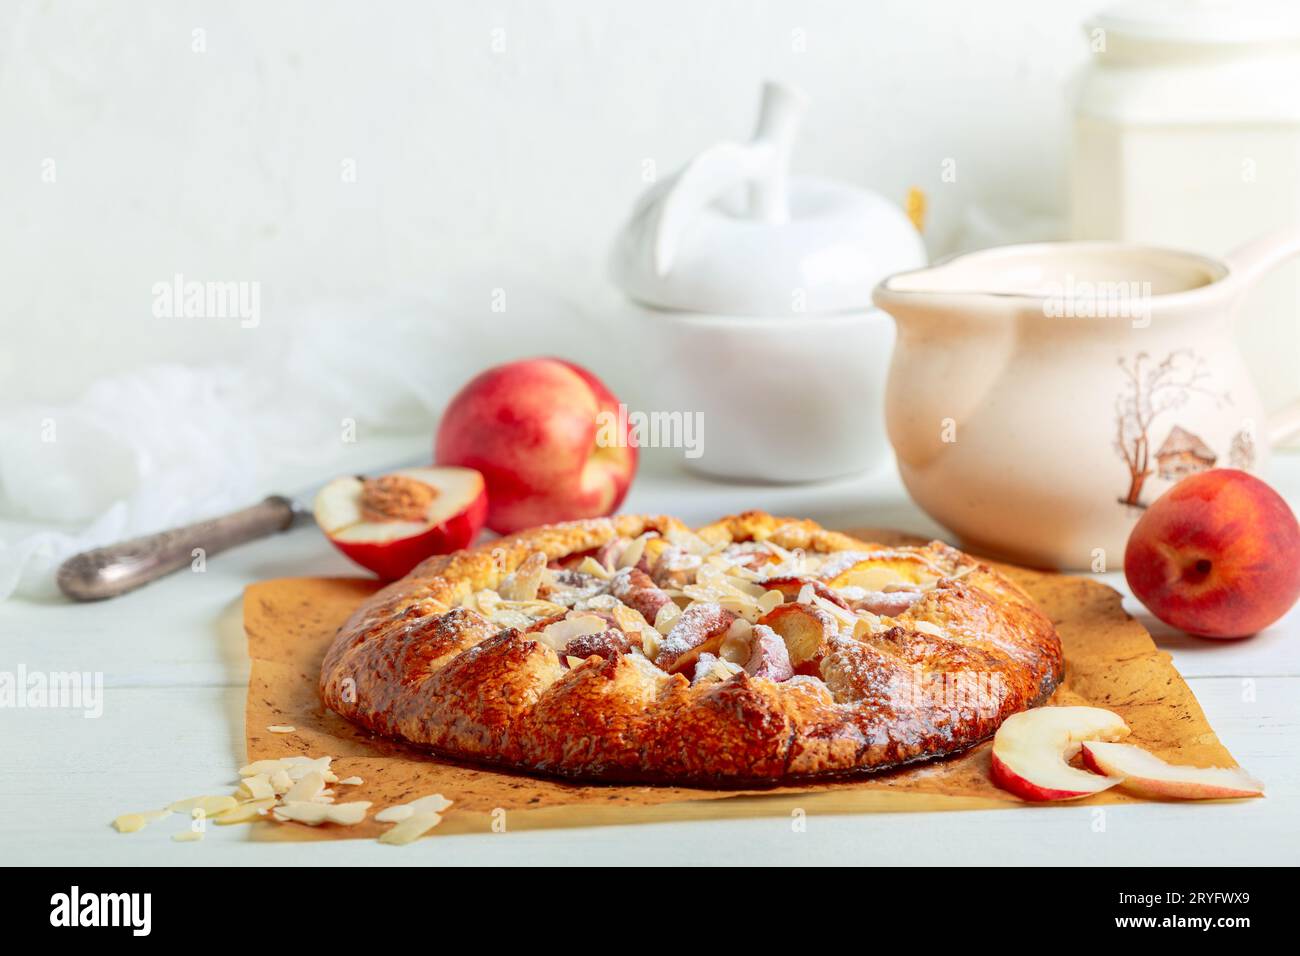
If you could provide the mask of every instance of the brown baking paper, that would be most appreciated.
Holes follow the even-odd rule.
[[[759,790],[723,791],[664,786],[584,785],[492,769],[445,759],[397,742],[373,737],[323,707],[316,692],[320,662],[339,625],[379,585],[366,579],[287,578],[254,584],[245,591],[243,610],[252,667],[246,709],[246,742],[249,761],[293,755],[332,756],[338,777],[360,776],[362,786],[336,786],[336,801],[370,800],[371,811],[438,792],[455,802],[431,835],[506,830],[806,813],[886,812],[999,808],[1028,806],[989,782],[989,742],[955,757],[852,780]],[[1118,592],[1091,580],[998,565],[1036,600],[1058,629],[1064,646],[1066,674],[1051,703],[1093,705],[1118,712],[1134,731],[1130,739],[1173,763],[1232,767],[1236,763],[1214,734],[1192,692],[1143,627],[1124,613]],[[388,828],[369,819],[354,827],[285,825],[253,827],[258,839],[374,838]],[[1135,799],[1113,790],[1069,805],[1131,802]],[[878,541],[897,536],[862,530],[856,536]],[[292,734],[266,732],[271,725],[292,725]]]

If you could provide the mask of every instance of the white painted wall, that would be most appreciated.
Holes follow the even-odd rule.
[[[94,376],[162,360],[239,359],[267,349],[292,326],[296,304],[347,297],[361,313],[369,295],[397,290],[434,294],[465,314],[466,333],[496,338],[503,353],[529,351],[546,331],[531,315],[571,309],[586,315],[587,340],[553,347],[599,363],[601,350],[617,351],[602,263],[609,238],[640,188],[644,159],[666,171],[718,136],[748,135],[760,80],[770,76],[802,85],[813,101],[794,160],[795,170],[844,178],[901,198],[909,185],[924,187],[932,201],[931,249],[949,249],[971,205],[1059,213],[1063,207],[1067,77],[1086,56],[1080,23],[1102,0],[722,2],[718,0],[545,0],[494,2],[409,0],[387,3],[8,0],[0,9],[0,398],[64,399]],[[151,286],[180,272],[191,278],[261,282],[263,319],[255,331],[229,321],[160,319],[153,316]],[[488,310],[492,287],[513,289],[509,328]],[[939,181],[946,157],[957,162],[957,182]],[[348,160],[355,161],[356,182],[341,175]]]

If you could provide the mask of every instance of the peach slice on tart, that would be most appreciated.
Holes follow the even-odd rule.
[[[777,606],[760,618],[755,626],[769,629],[781,638],[786,646],[790,665],[796,672],[817,675],[817,668],[829,645],[839,634],[839,625],[833,616],[821,607],[796,603],[786,603]]]
[[[920,555],[906,552],[885,551],[867,555],[855,554],[856,560],[846,566],[849,554],[840,559],[833,557],[825,563],[819,577],[832,588],[858,588],[870,592],[884,591],[896,588],[906,588],[932,583],[941,577],[941,573]]]
[[[682,671],[692,667],[697,659],[704,653],[717,654],[738,617],[715,603],[693,603],[677,617],[660,647],[654,663],[663,670],[670,673]]]
[[[1084,741],[1117,741],[1131,732],[1121,716],[1105,709],[1081,706],[1054,707],[1048,706],[1013,714],[1004,721],[995,734],[992,753],[992,779],[997,786],[1028,801],[1051,801],[1076,799],[1093,795],[1121,783],[1121,777],[1096,774],[1070,766],[1068,761],[1079,752]]]
[[[373,478],[344,476],[327,483],[317,494],[312,508],[317,524],[332,544],[353,561],[387,580],[401,578],[427,557],[457,551],[471,544],[485,524],[488,504],[483,477],[473,469],[450,467],[406,468]]]
[[[1238,768],[1205,768],[1170,764],[1136,745],[1086,740],[1082,745],[1083,764],[1097,774],[1123,778],[1120,788],[1129,793],[1155,799],[1221,799],[1259,796],[1263,794],[1263,785]]]
[[[749,654],[743,665],[745,671],[753,677],[766,678],[775,682],[783,682],[795,675],[786,642],[767,625],[753,625],[749,641]]]

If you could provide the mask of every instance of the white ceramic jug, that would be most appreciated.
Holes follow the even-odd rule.
[[[1230,322],[1244,295],[1269,269],[1300,252],[1300,233],[1288,231],[1251,242],[1222,262],[1188,252],[1117,242],[1061,242],[995,248],[959,257],[933,267],[894,275],[877,286],[873,300],[897,320],[898,335],[887,387],[885,420],[903,481],[918,504],[975,550],[1039,566],[1097,570],[1119,567],[1129,531],[1143,508],[1184,475],[1217,466],[1259,472],[1273,443],[1300,429],[1300,408],[1292,408],[1268,421],[1235,343]]]

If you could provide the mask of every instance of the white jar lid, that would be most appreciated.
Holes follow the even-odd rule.
[[[887,275],[925,265],[926,253],[918,233],[902,210],[876,193],[849,185],[787,175],[788,153],[803,104],[802,96],[789,88],[767,84],[756,137],[748,144],[722,143],[704,151],[673,176],[646,191],[615,243],[611,260],[613,278],[627,295],[645,304],[675,310],[750,316],[782,316],[870,309],[872,288]]]
[[[1216,45],[1284,42],[1300,39],[1300,5],[1293,0],[1131,0],[1102,11],[1090,21],[1089,28],[1102,30],[1133,39],[1159,42]]]

